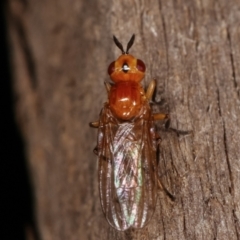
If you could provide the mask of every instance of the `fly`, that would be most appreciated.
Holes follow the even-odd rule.
[[[122,52],[121,56],[110,64],[108,68],[108,73],[114,84],[105,83],[108,94],[108,100],[104,105],[98,121],[90,123],[90,126],[98,128],[98,135],[96,153],[98,157],[98,173],[100,200],[103,212],[109,224],[117,230],[124,231],[130,228],[142,228],[149,222],[155,210],[157,195],[157,163],[156,156],[157,142],[154,121],[166,119],[168,115],[159,113],[153,114],[149,103],[152,97],[156,84],[155,79],[151,81],[146,91],[142,87],[141,82],[144,77],[146,68],[143,61],[127,53],[134,43],[135,35],[133,35],[127,45],[125,52],[122,45],[114,35],[113,39],[116,45]]]

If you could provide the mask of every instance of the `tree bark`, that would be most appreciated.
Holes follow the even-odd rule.
[[[236,0],[215,0],[123,1],[84,1],[74,0],[70,2],[56,0],[42,1],[9,0],[6,15],[8,23],[14,81],[13,85],[16,98],[16,117],[25,140],[26,148],[35,194],[36,220],[42,240],[113,239],[205,239],[240,239],[240,61],[240,2]],[[87,123],[98,119],[99,113],[107,97],[103,82],[109,80],[107,73],[108,65],[121,54],[112,41],[113,33],[125,45],[134,32],[137,40],[129,53],[145,61],[147,68],[146,76],[143,85],[147,86],[151,79],[157,79],[157,87],[153,111],[168,112],[171,117],[171,128],[191,132],[186,135],[178,135],[173,131],[168,131],[158,124],[158,130],[161,137],[159,156],[159,176],[162,183],[169,192],[175,196],[174,202],[164,191],[159,190],[157,206],[153,218],[145,229],[117,232],[108,225],[102,213],[98,194],[97,171],[97,160],[92,151],[96,144],[97,131],[89,128]]]

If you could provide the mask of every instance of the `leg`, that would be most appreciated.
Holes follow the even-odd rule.
[[[98,155],[98,147],[97,146],[93,149],[93,153],[96,155]]]
[[[153,114],[154,120],[161,120],[170,119],[170,118],[168,114],[159,113],[155,113],[157,114]]]
[[[89,125],[90,127],[97,128],[99,127],[99,121],[94,121],[96,122],[90,122]],[[108,94],[109,94],[111,87],[111,85],[109,83],[105,82],[104,83],[105,87]]]
[[[150,101],[154,92],[156,84],[156,80],[152,80],[149,85],[148,87],[145,95],[147,100]],[[169,119],[169,115],[168,114],[156,113],[157,114],[153,114],[154,118],[154,120],[162,120]]]
[[[169,114],[155,113],[157,114],[153,114],[154,121],[155,120],[167,120],[165,124],[165,128],[168,130],[175,132],[178,136],[179,137],[181,135],[187,135],[192,133],[192,131],[184,131],[175,129],[170,127],[170,124],[171,120]]]
[[[90,122],[89,125],[90,127],[97,128],[99,127],[99,121],[94,121],[96,122]]]
[[[149,85],[148,87],[145,95],[147,100],[150,101],[152,98],[152,96],[154,92],[156,84],[156,80],[152,80]]]
[[[176,199],[174,195],[169,192],[166,188],[161,182],[159,178],[158,180],[158,185],[159,189],[164,191],[171,200],[174,201]]]
[[[109,94],[111,87],[111,85],[109,83],[105,82],[104,83],[104,84],[108,94]]]

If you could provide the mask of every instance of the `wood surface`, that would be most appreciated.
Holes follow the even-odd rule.
[[[9,0],[6,9],[12,64],[13,85],[16,103],[16,117],[25,141],[26,151],[34,189],[37,226],[42,240],[112,239],[117,240],[144,239],[173,240],[196,239],[213,240],[240,239],[240,0],[159,0],[88,1],[74,0],[70,1],[56,0],[41,1],[31,0]],[[166,130],[163,123],[158,123],[157,127],[162,139],[159,154],[159,178],[166,189],[175,196],[174,202],[164,191],[159,190],[156,211],[151,221],[145,229],[117,232],[108,225],[103,215],[98,194],[97,171],[97,159],[92,150],[96,145],[97,130],[89,128],[88,123],[98,119],[99,113],[107,97],[103,82],[109,80],[107,73],[108,65],[121,54],[112,41],[112,34],[116,35],[124,47],[134,32],[137,40],[129,53],[144,61],[147,67],[146,76],[142,85],[147,86],[151,79],[157,79],[157,86],[153,108],[155,112],[169,113],[171,117],[171,127],[183,131],[189,131],[189,134],[179,136],[173,131]]]

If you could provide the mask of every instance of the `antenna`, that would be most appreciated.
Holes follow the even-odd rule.
[[[128,54],[129,49],[131,48],[134,42],[135,38],[135,34],[133,34],[127,45],[126,53],[124,50],[122,45],[117,38],[113,35],[113,39],[116,45],[122,52],[122,54]]]
[[[127,45],[126,53],[127,55],[130,48],[131,48],[134,42],[135,38],[135,34],[133,34]]]
[[[125,52],[122,45],[117,38],[113,35],[113,39],[116,45],[122,52],[122,54],[125,54]]]

